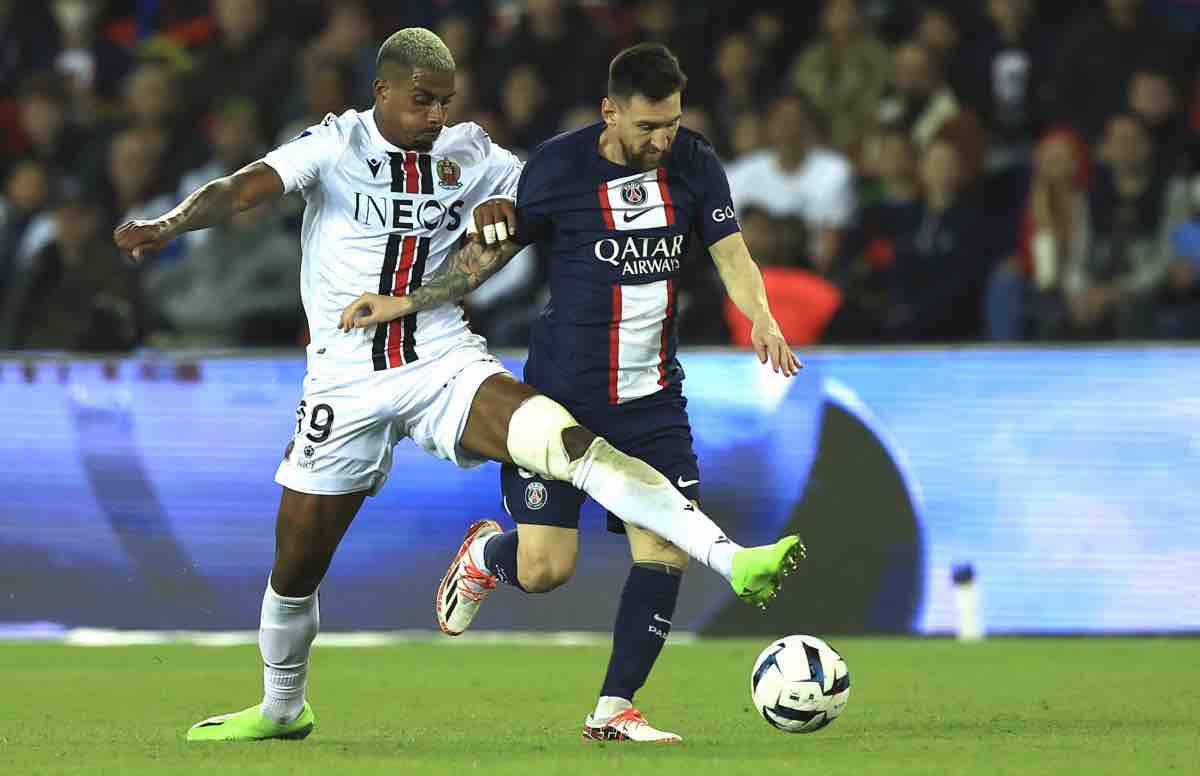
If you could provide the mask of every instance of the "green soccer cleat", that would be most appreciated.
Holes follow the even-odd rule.
[[[798,536],[791,535],[778,540],[775,544],[746,548],[733,554],[730,584],[739,598],[764,610],[777,594],[781,586],[783,577],[796,568],[800,560],[805,557],[806,549]]]
[[[315,722],[312,708],[306,700],[301,714],[290,723],[280,724],[265,718],[261,713],[260,706],[256,705],[238,712],[211,717],[192,726],[187,732],[186,741],[254,741],[270,739],[300,740],[312,733]]]

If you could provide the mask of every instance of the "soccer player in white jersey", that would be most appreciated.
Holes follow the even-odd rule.
[[[378,52],[374,108],[331,116],[259,161],[202,187],[161,218],[124,223],[113,234],[118,245],[137,260],[187,231],[209,227],[237,213],[299,190],[307,200],[302,229],[301,291],[312,335],[295,433],[275,476],[283,490],[277,516],[275,558],[262,603],[259,638],[266,686],[262,702],[241,711],[206,719],[188,730],[188,741],[305,738],[314,727],[314,714],[305,697],[309,651],[319,625],[317,590],[341,539],[366,497],[379,491],[388,476],[393,446],[405,435],[432,454],[466,468],[492,459],[573,484],[627,522],[657,533],[724,576],[744,601],[765,605],[803,551],[796,536],[762,547],[740,548],[659,473],[583,428],[563,407],[511,376],[468,329],[454,300],[495,273],[520,247],[508,237],[517,229],[513,200],[521,163],[472,123],[446,126],[447,110],[455,89],[453,56],[438,37],[424,28],[406,28],[390,36]],[[420,303],[422,312],[374,326],[341,330],[340,314],[365,287]],[[457,248],[471,218],[481,236]]]
[[[787,378],[797,373],[799,364],[782,339],[767,300],[760,273],[740,233],[725,173],[708,141],[680,124],[686,77],[673,53],[660,43],[640,43],[617,54],[610,63],[607,95],[601,103],[601,121],[544,141],[523,167],[516,199],[520,243],[535,243],[549,268],[549,301],[532,327],[523,379],[618,449],[654,467],[699,508],[702,477],[684,396],[675,311],[679,276],[692,257],[689,240],[703,240],[731,298],[754,324],[751,339],[761,359]],[[473,523],[438,589],[434,607],[442,630],[452,636],[464,633],[497,580],[525,592],[547,592],[571,577],[580,551],[579,523],[586,494],[568,483],[505,464],[500,472],[502,503],[517,527],[504,532],[494,520]],[[594,710],[586,716],[580,733],[585,741],[669,742],[682,740],[680,734],[653,726],[634,704],[668,639],[688,554],[662,537],[609,514],[609,530],[627,535],[633,565],[620,596],[608,666]],[[421,310],[413,298],[366,294],[351,306],[343,320],[357,326],[380,323]],[[520,555],[539,559],[531,568]]]

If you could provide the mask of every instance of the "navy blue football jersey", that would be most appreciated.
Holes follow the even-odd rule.
[[[568,406],[615,405],[678,387],[684,376],[676,358],[676,295],[681,263],[686,260],[693,231],[708,246],[739,230],[725,173],[710,144],[700,135],[681,127],[664,166],[644,172],[610,162],[600,154],[598,144],[603,122],[555,137],[540,146],[524,167],[517,190],[518,240],[536,244],[548,266],[551,300],[533,325],[525,381]]]

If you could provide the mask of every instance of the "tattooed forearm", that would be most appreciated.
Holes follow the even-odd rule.
[[[261,160],[246,166],[231,175],[213,180],[195,191],[161,220],[169,236],[176,236],[185,232],[211,227],[223,222],[235,214],[279,198],[283,195],[282,181],[274,170]]]
[[[476,241],[471,241],[451,255],[422,283],[421,287],[411,292],[405,299],[408,303],[409,314],[426,310],[461,299],[499,271],[523,247],[509,241],[487,247]]]
[[[174,235],[205,228],[221,223],[234,214],[235,187],[230,178],[219,178],[208,183],[195,191],[171,211],[163,217],[167,229]]]

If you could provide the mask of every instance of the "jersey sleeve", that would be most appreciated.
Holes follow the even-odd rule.
[[[546,162],[536,153],[524,166],[520,174],[516,192],[516,203],[518,230],[516,241],[526,245],[544,241],[549,238],[552,230],[550,207],[551,199],[548,191],[549,185],[546,180]]]
[[[696,175],[698,212],[695,218],[696,230],[707,247],[740,230],[734,209],[728,180],[724,168],[709,145],[703,143],[698,145],[696,155]]]
[[[333,114],[329,114],[322,122],[307,129],[295,138],[265,155],[263,161],[278,173],[283,182],[285,193],[306,190],[317,182],[325,170],[334,164],[340,155],[342,144]]]
[[[507,149],[489,140],[487,146],[487,159],[493,191],[491,196],[500,196],[515,199],[517,195],[518,184],[524,164],[517,156]]]

